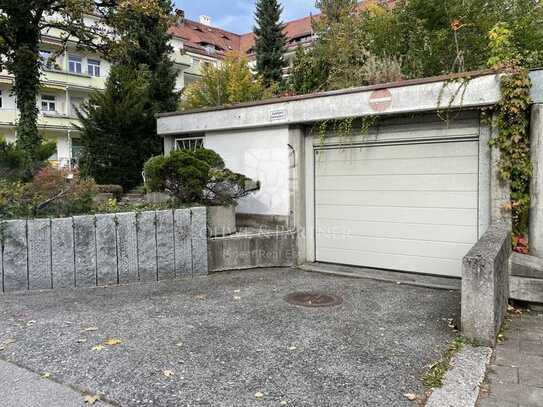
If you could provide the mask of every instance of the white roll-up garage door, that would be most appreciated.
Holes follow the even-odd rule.
[[[462,137],[461,130],[452,138],[446,138],[448,128],[441,126],[444,130],[429,129],[433,137],[428,138],[429,124],[422,124],[409,129],[409,139],[403,140],[381,134],[379,138],[388,142],[353,146],[316,146],[315,153],[315,252],[317,262],[323,262],[449,276],[461,276],[461,260],[478,239],[478,154],[478,141],[474,133],[475,125]]]

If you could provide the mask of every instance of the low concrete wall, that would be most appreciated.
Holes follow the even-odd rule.
[[[217,237],[228,236],[237,233],[236,218],[236,210],[235,206],[212,206],[207,208],[208,237]]]
[[[96,215],[57,219],[15,220],[1,223],[1,259],[2,292],[41,289],[103,286],[142,281],[156,281],[188,276],[208,274],[207,253],[206,208]]]
[[[530,244],[530,254],[539,257],[543,257],[543,104],[533,104],[532,111],[530,128],[531,150],[531,160],[533,167],[533,172],[531,182],[531,197],[530,220],[529,230]]]
[[[209,251],[208,263],[210,271],[214,272],[265,267],[285,267],[294,266],[296,262],[296,232],[274,232],[272,233],[261,233],[209,239],[208,243]]]
[[[462,284],[462,301],[461,324],[464,336],[486,346],[494,346],[506,312],[509,294],[509,282],[511,250],[511,234],[507,224],[500,223],[491,226],[487,232],[465,257],[463,261]]]

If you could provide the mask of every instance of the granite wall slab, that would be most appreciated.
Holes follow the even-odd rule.
[[[6,221],[0,224],[0,271],[2,292],[58,288],[106,286],[142,281],[146,282],[208,274],[206,208],[188,209],[80,216],[69,218]]]

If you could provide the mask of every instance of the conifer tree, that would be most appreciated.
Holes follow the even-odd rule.
[[[78,116],[82,123],[82,145],[81,170],[83,175],[92,176],[99,184],[120,184],[127,190],[141,184],[143,164],[151,157],[161,153],[163,144],[161,138],[157,135],[155,115],[160,112],[171,111],[177,109],[178,95],[175,91],[176,74],[170,55],[172,50],[169,41],[168,28],[172,7],[171,0],[134,1],[129,7],[119,6],[115,15],[109,22],[116,30],[120,39],[110,52],[109,57],[114,63],[103,94],[95,93],[89,102],[84,105]]]
[[[254,31],[256,38],[255,48],[257,65],[256,68],[265,85],[268,86],[281,82],[283,73],[282,71],[285,66],[284,53],[286,42],[286,37],[283,31],[283,25],[280,19],[283,9],[277,0],[258,0],[256,7],[256,24]]]

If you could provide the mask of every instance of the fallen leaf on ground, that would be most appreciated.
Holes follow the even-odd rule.
[[[33,326],[36,322],[37,321],[31,320],[27,322],[26,325],[28,327],[29,327]]]
[[[174,376],[174,372],[171,370],[164,370],[163,372],[164,376],[169,377],[170,377]]]
[[[404,395],[407,399],[411,401],[415,401],[417,398],[416,394],[410,393],[406,393],[408,394],[404,394]]]
[[[176,344],[177,347],[182,347],[183,345],[183,343],[181,342],[179,342],[177,343]]]
[[[79,343],[83,343],[87,342],[87,339],[83,338],[81,338],[76,341]]]
[[[90,349],[93,351],[102,351],[104,348],[105,347],[101,345],[97,345],[93,347]]]
[[[288,348],[290,351],[294,351],[298,349],[297,348],[296,346],[292,346]]]
[[[82,332],[89,332],[98,331],[98,328],[96,327],[89,327],[84,329],[83,328]]]
[[[51,377],[52,375],[52,374],[48,372],[44,372],[41,376],[42,378],[46,379]]]
[[[260,399],[262,399],[264,396],[264,394],[260,392],[256,392],[258,393],[255,393],[255,398]]]
[[[288,404],[286,400],[285,402],[284,400],[280,402],[281,407],[282,406],[286,406]]]
[[[88,395],[87,394],[84,398],[85,405],[86,404],[92,405],[94,404],[100,399],[99,396],[95,395],[94,396]]]
[[[206,300],[207,298],[207,294],[197,294],[196,296],[195,294],[193,298],[197,300]]]
[[[123,343],[122,340],[121,340],[117,338],[112,338],[108,339],[104,342],[106,345],[113,346],[119,345]]]

